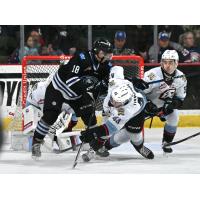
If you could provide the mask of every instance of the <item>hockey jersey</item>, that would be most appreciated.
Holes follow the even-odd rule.
[[[175,78],[171,84],[169,85],[164,81],[152,84],[150,84],[148,89],[144,90],[144,92],[146,95],[147,99],[151,100],[158,108],[161,108],[164,104],[165,99],[168,98],[172,98],[175,96],[181,100],[183,101],[186,96],[186,91],[187,81],[185,77],[181,77],[183,78]],[[161,67],[157,67],[145,72],[143,81],[150,82],[154,81],[164,79]],[[184,74],[180,71],[181,70],[176,69],[175,76],[179,76]]]
[[[26,102],[27,106],[31,104],[32,105],[42,111],[43,111],[44,103],[44,101],[46,89],[50,82],[52,81],[53,77],[54,74],[51,74],[46,80],[46,81],[39,82],[34,85],[28,92],[28,93],[27,97]]]
[[[103,63],[98,62],[94,55],[92,51],[86,51],[84,52],[78,52],[71,58],[67,64],[63,65],[61,65],[54,77],[52,82],[55,89],[60,91],[65,99],[70,100],[72,100],[79,99],[85,91],[82,89],[83,87],[80,80],[82,76],[92,76],[96,77],[99,81],[103,80],[107,78],[108,80],[109,73],[112,66],[110,62],[106,61]]]
[[[127,80],[123,79],[115,79],[115,78],[109,80],[109,86],[108,93],[104,101],[103,106],[104,112],[107,116],[105,122],[110,134],[111,134],[122,129],[127,122],[132,118],[140,113],[144,108],[146,104],[146,98],[140,93],[136,92],[131,82]],[[127,104],[123,106],[118,108],[112,107],[109,103],[112,90],[121,85],[122,84],[127,84],[131,89],[133,93],[133,96],[131,101]]]

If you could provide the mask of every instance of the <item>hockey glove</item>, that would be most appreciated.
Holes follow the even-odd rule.
[[[95,88],[98,82],[99,82],[97,78],[92,76],[85,76],[81,77],[81,79],[82,89],[86,90],[88,92],[92,92]]]
[[[94,98],[97,99],[97,96],[100,95],[106,94],[108,89],[108,85],[107,85],[106,81],[102,80],[96,84],[92,92],[93,92]]]
[[[149,100],[146,105],[145,108],[145,114],[148,116],[153,117],[157,115],[159,111],[158,107]]]
[[[133,77],[132,82],[135,88],[136,87],[138,89],[144,90],[149,88],[149,87],[148,83],[141,79],[135,78],[134,79]]]
[[[95,139],[93,132],[90,131],[92,130],[87,129],[89,130],[81,131],[81,133],[80,140],[85,143],[89,143],[93,140]]]
[[[168,115],[172,113],[174,108],[173,105],[173,103],[171,102],[173,102],[171,98],[167,98],[165,101],[164,106],[163,104],[163,109],[162,110],[164,115]]]
[[[163,112],[166,116],[167,115],[172,113],[174,109],[178,109],[182,107],[183,103],[184,102],[177,97],[173,97],[173,99],[169,98],[166,99],[164,104],[163,107]]]
[[[90,129],[84,130],[86,131],[81,131],[81,135],[80,138],[82,142],[89,143],[94,139],[98,139],[97,138],[99,139],[103,137],[106,137],[108,135],[107,130],[104,125],[101,125]]]

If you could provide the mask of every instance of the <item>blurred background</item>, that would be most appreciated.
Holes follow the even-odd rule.
[[[0,63],[20,63],[23,56],[26,55],[56,55],[65,54],[72,55],[77,50],[90,49],[93,41],[102,37],[107,39],[114,44],[116,49],[123,49],[125,48],[133,51],[115,51],[116,54],[133,53],[142,56],[146,63],[159,62],[161,50],[166,48],[175,49],[180,53],[180,62],[199,61],[200,45],[200,26],[196,25],[158,25],[100,25],[27,25],[23,26],[15,25],[0,25]],[[189,57],[187,51],[191,52],[193,56]]]

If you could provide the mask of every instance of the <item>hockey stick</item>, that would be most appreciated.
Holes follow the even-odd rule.
[[[151,117],[151,119],[149,127],[151,129],[154,117]]]
[[[76,169],[75,168],[78,163],[78,159],[80,155],[82,148],[84,144],[84,142],[82,142],[79,147],[77,154],[74,161],[72,169]],[[90,127],[90,126],[92,119],[93,115],[95,112],[96,105],[97,103],[97,99],[99,98],[100,92],[101,91],[99,91],[95,101],[94,104],[93,111],[89,119],[89,121],[88,125],[86,129],[87,131]]]
[[[71,147],[60,150],[61,149],[53,149],[53,152],[57,154],[63,153],[73,149],[72,145]],[[76,147],[78,147],[82,144],[77,144]]]
[[[193,77],[198,76],[200,75],[200,73],[190,73],[192,74],[185,75],[181,75],[173,77],[172,80],[176,79],[177,78],[183,78],[186,77],[184,78],[189,78]],[[161,80],[156,80],[151,82],[147,82],[148,86],[149,85],[156,83],[162,82],[166,80],[164,79],[159,79]]]
[[[163,147],[172,146],[180,143],[190,139],[199,135],[200,135],[200,132],[197,133],[192,135],[180,140],[173,142],[168,143],[164,145],[163,146]]]

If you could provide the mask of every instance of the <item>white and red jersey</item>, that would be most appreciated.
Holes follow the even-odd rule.
[[[132,118],[137,115],[144,109],[146,102],[146,100],[142,94],[135,91],[133,85],[130,81],[123,79],[114,78],[109,80],[109,84],[108,93],[104,101],[103,105],[104,113],[105,113],[107,117],[106,118],[105,123],[109,130],[110,135],[111,134],[122,129],[127,122]],[[122,84],[127,84],[131,89],[133,93],[133,96],[130,102],[118,108],[116,108],[110,105],[110,98],[112,90],[121,85]]]
[[[45,81],[39,82],[34,85],[28,92],[27,98],[26,102],[27,100],[27,105],[31,105],[30,104],[36,107],[42,111],[43,111],[44,101],[46,89],[52,80],[54,75],[55,74],[51,74]]]
[[[35,84],[29,91],[27,97],[27,105],[31,105],[30,104],[36,107],[42,111],[43,111],[44,103],[45,94],[47,86],[48,86],[46,82],[39,82]]]
[[[166,98],[172,98],[175,96],[179,98],[179,99],[183,101],[186,96],[186,91],[187,81],[185,77],[181,77],[183,78],[175,78],[171,84],[169,85],[164,81],[152,84],[150,84],[148,89],[144,90],[145,96],[146,94],[147,99],[151,100],[158,108],[162,107]],[[147,82],[151,82],[154,81],[164,79],[161,67],[157,67],[145,72],[143,80]],[[176,69],[175,77],[176,76],[184,75],[180,70]]]

